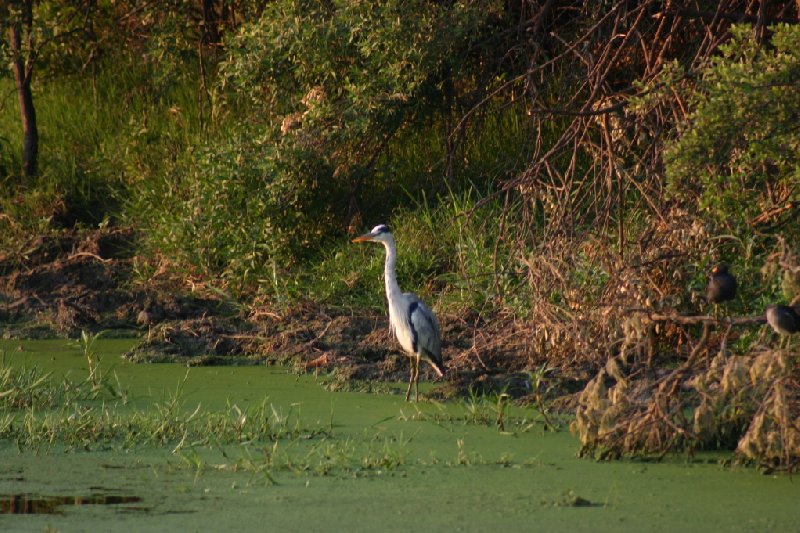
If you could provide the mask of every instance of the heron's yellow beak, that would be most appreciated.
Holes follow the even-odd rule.
[[[352,240],[353,243],[363,242],[367,242],[372,240],[372,235],[370,234],[366,234],[357,237],[353,239]]]

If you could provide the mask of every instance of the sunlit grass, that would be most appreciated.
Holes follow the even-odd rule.
[[[425,197],[385,221],[390,225],[397,241],[398,251],[397,275],[401,287],[432,303],[437,310],[452,311],[468,309],[487,311],[510,305],[521,315],[526,307],[525,282],[512,232],[505,234],[514,215],[513,209],[504,218],[502,205],[496,199],[488,199],[472,188],[459,193],[451,192],[435,201],[428,201]],[[324,254],[319,263],[311,266],[307,277],[299,284],[307,284],[307,289],[315,300],[330,306],[352,307],[379,310],[384,308],[383,281],[384,252],[381,246],[355,245],[344,239]]]
[[[58,380],[34,367],[22,368],[10,365],[3,359],[0,365],[0,441],[12,444],[21,451],[48,453],[68,451],[137,450],[148,448],[161,448],[178,457],[183,465],[199,472],[216,469],[247,472],[271,484],[279,472],[313,476],[352,475],[358,476],[378,474],[412,465],[433,463],[454,466],[510,463],[510,458],[487,459],[465,449],[463,441],[454,447],[452,456],[410,459],[413,435],[387,434],[366,430],[362,433],[338,435],[333,412],[329,421],[306,422],[298,406],[281,409],[266,398],[245,407],[230,401],[221,409],[207,409],[202,404],[190,405],[184,399],[185,378],[161,398],[143,406],[118,392],[122,387],[118,382],[113,386],[107,383],[108,374],[98,374],[97,361],[87,367],[86,375]],[[434,410],[421,411],[416,405],[402,411],[397,420],[408,422],[426,421],[444,427],[471,425],[492,426],[509,435],[529,431],[540,422],[524,417],[512,416],[505,396],[481,397],[475,395],[461,405],[446,407],[439,403]],[[87,333],[89,351],[93,340]]]
[[[28,192],[34,191],[65,205],[59,216],[68,217],[63,222],[69,224],[75,222],[98,223],[107,217],[119,215],[126,188],[165,166],[199,134],[195,83],[178,78],[157,88],[147,82],[150,76],[145,67],[129,65],[129,68],[103,68],[95,78],[65,77],[37,80],[35,99],[40,139],[39,174],[32,183],[26,179],[24,185]],[[4,97],[0,107],[0,136],[5,165],[0,178],[10,185],[22,179],[20,165],[21,137],[18,110],[13,99],[14,91],[10,80],[0,80],[0,94]],[[34,197],[21,204],[5,200],[4,209],[26,223],[25,216],[45,216],[56,207],[43,199],[38,200]]]

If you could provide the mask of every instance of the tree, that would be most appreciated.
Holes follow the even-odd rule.
[[[33,32],[33,0],[25,0],[17,3],[18,7],[4,14],[10,22],[8,29],[9,48],[11,55],[11,66],[13,73],[18,97],[23,135],[23,167],[25,175],[29,177],[34,176],[37,172],[38,140],[38,130],[35,110],[31,88],[33,69],[35,58]]]

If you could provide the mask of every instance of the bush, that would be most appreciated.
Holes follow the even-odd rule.
[[[204,273],[222,278],[223,282],[239,290],[251,287],[263,278],[281,276],[316,249],[332,225],[330,221],[331,205],[338,205],[330,177],[331,169],[312,151],[289,145],[273,145],[262,142],[247,132],[240,132],[197,149],[173,169],[174,174],[187,173],[174,181],[166,188],[142,189],[139,202],[149,205],[150,216],[144,223],[151,225],[150,243],[169,256],[199,268]]]
[[[678,139],[666,151],[666,168],[670,189],[675,196],[687,201],[698,201],[700,207],[715,223],[718,230],[741,236],[751,235],[755,229],[786,223],[795,216],[800,194],[797,184],[800,179],[800,129],[797,124],[800,110],[800,27],[783,25],[774,27],[770,46],[754,42],[751,26],[732,27],[732,39],[702,72],[691,98],[693,110]],[[796,226],[788,230],[797,234]]]
[[[273,291],[291,290],[285,280],[300,275],[297,266],[320,250],[323,239],[342,238],[344,229],[361,215],[384,219],[408,197],[397,193],[404,188],[414,191],[412,198],[442,187],[444,138],[452,132],[445,124],[455,89],[453,73],[458,68],[463,91],[475,83],[473,68],[480,64],[476,40],[502,12],[502,3],[489,1],[443,4],[424,2],[343,2],[334,4],[285,0],[271,4],[258,21],[245,25],[226,43],[228,56],[221,66],[215,96],[218,133],[194,149],[195,154],[179,161],[163,183],[147,183],[137,204],[145,206],[152,244],[200,270],[243,289],[261,280],[270,280]],[[492,168],[510,168],[509,162],[493,163]],[[498,122],[507,122],[507,111]],[[506,138],[520,128],[516,124]]]
[[[221,86],[247,99],[253,108],[252,119],[275,137],[293,138],[293,142],[314,149],[334,170],[334,178],[351,192],[351,200],[359,205],[367,189],[371,201],[382,196],[393,179],[375,172],[376,165],[396,136],[407,136],[410,131],[436,131],[441,138],[452,133],[444,118],[453,110],[455,96],[473,89],[484,58],[479,44],[502,14],[503,3],[488,0],[455,3],[415,2],[349,2],[326,3],[292,0],[273,2],[257,22],[244,26],[228,44],[230,57],[221,67]]]

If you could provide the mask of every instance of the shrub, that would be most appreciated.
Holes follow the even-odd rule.
[[[770,45],[760,45],[752,39],[752,27],[733,26],[731,42],[721,47],[721,55],[714,57],[702,72],[691,98],[694,110],[679,137],[666,151],[666,168],[670,189],[675,196],[688,201],[698,201],[700,207],[716,224],[718,231],[730,231],[739,236],[752,234],[754,228],[775,225],[789,220],[796,212],[800,191],[797,186],[800,175],[800,130],[797,125],[800,112],[800,27],[782,25],[772,28],[773,34]]]
[[[202,272],[222,278],[223,282],[241,290],[251,287],[262,278],[284,273],[319,245],[329,226],[330,206],[337,204],[330,180],[331,168],[312,151],[289,145],[272,145],[262,142],[248,132],[240,132],[196,150],[176,166],[172,173],[187,172],[167,186],[142,191],[142,203],[152,199],[151,243],[168,255],[200,268]],[[158,201],[161,194],[170,198]]]

